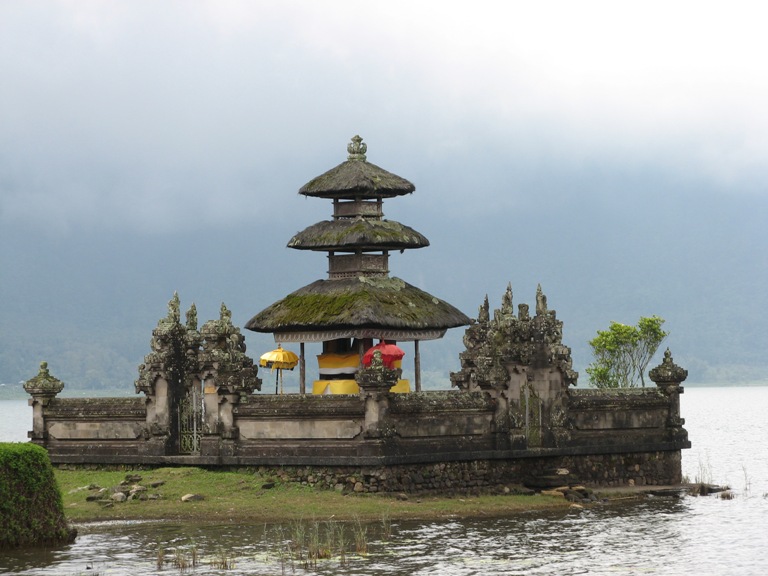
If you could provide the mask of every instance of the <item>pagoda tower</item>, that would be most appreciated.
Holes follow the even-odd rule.
[[[304,185],[298,192],[304,196],[330,199],[333,203],[333,220],[321,221],[296,234],[288,243],[289,248],[326,252],[328,256],[328,278],[316,281],[294,292],[260,312],[245,324],[245,328],[258,332],[272,333],[277,342],[297,342],[301,343],[300,366],[300,392],[305,393],[304,342],[323,342],[323,355],[319,356],[321,380],[315,383],[314,391],[318,393],[318,382],[325,383],[324,376],[334,381],[334,392],[357,392],[353,375],[359,366],[364,352],[374,344],[373,339],[390,342],[414,341],[415,390],[420,390],[420,372],[419,341],[442,338],[448,328],[469,325],[470,319],[453,306],[389,274],[389,252],[427,247],[430,243],[422,234],[398,222],[384,219],[383,200],[412,193],[416,188],[412,183],[367,161],[367,145],[356,135],[347,147],[349,159]],[[332,366],[336,360],[343,365]]]

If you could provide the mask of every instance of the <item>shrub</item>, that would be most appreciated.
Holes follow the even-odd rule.
[[[64,517],[61,493],[56,483],[52,467],[46,451],[39,446],[29,443],[0,443],[0,549],[28,546],[47,546],[72,541],[77,532],[69,528]]]

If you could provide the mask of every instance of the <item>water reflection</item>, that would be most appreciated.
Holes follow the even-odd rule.
[[[171,564],[175,553],[190,557],[194,548],[202,563],[188,571],[195,574],[218,574],[223,572],[210,564],[222,550],[236,565],[226,574],[358,574],[379,575],[566,574],[664,573],[670,558],[685,542],[684,525],[691,512],[689,501],[664,498],[641,503],[601,505],[579,511],[525,514],[511,518],[420,523],[416,522],[393,523],[391,540],[383,540],[379,525],[368,525],[368,555],[354,555],[353,526],[345,526],[348,553],[344,561],[338,555],[308,568],[296,557],[291,558],[286,544],[295,533],[295,526],[235,525],[204,526],[183,524],[117,523],[86,524],[80,527],[81,535],[75,544],[53,551],[28,551],[6,556],[0,562],[0,570],[21,574],[106,574],[113,575],[171,573],[180,571]],[[165,565],[159,570],[157,560],[160,547],[165,551]]]
[[[31,575],[83,575],[104,576],[180,574],[170,562],[176,549],[184,555],[197,548],[203,563],[185,574],[277,575],[282,574],[425,576],[584,574],[597,575],[652,574],[656,575],[761,576],[768,572],[768,530],[768,454],[763,446],[768,434],[768,387],[756,389],[686,389],[683,411],[694,448],[683,452],[683,472],[692,479],[705,473],[714,482],[731,484],[737,498],[727,501],[715,497],[655,498],[643,502],[597,505],[580,511],[538,512],[500,519],[429,522],[392,522],[392,538],[383,540],[380,525],[367,526],[368,555],[353,554],[353,526],[346,526],[347,556],[343,565],[338,556],[307,569],[286,554],[286,543],[291,537],[292,526],[236,525],[210,526],[148,523],[90,524],[82,526],[76,543],[53,551],[38,550],[0,554],[0,573]],[[210,565],[221,550],[235,560],[235,568],[225,571]],[[157,566],[158,548],[164,548],[167,561],[160,571]],[[20,429],[25,431],[30,417],[25,415]]]
[[[497,574],[541,575],[546,574],[764,574],[763,552],[768,542],[761,529],[768,512],[768,499],[759,498],[725,501],[713,497],[657,498],[641,502],[598,505],[582,510],[523,514],[509,518],[435,522],[393,522],[391,539],[384,539],[381,526],[374,524],[367,526],[368,554],[354,554],[354,525],[345,525],[346,558],[338,555],[308,567],[287,546],[295,535],[296,525],[201,525],[154,523],[97,523],[80,526],[81,535],[75,544],[52,551],[27,551],[4,555],[0,560],[0,572],[33,575],[140,575],[181,573],[173,564],[174,553],[189,558],[195,549],[201,563],[185,572],[196,574],[316,574],[320,575],[347,574],[403,576]],[[210,564],[222,552],[236,564],[232,569],[223,571]],[[164,549],[165,564],[158,570],[158,549]]]

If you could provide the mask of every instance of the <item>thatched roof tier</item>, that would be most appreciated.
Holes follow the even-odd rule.
[[[400,340],[423,340],[441,338],[447,329],[470,324],[470,319],[455,307],[397,278],[381,277],[360,277],[351,279],[319,280],[296,291],[262,311],[246,323],[245,328],[258,332],[274,333],[276,341],[320,341],[343,337],[373,337]]]
[[[395,221],[366,219],[360,218],[319,222],[298,233],[289,241],[287,247],[304,250],[353,250],[358,249],[367,250],[397,250],[426,247],[430,245],[428,239],[413,229]]]
[[[367,161],[365,154],[367,147],[359,136],[355,136],[348,146],[348,160],[315,178],[300,188],[299,193],[307,196],[340,199],[372,199],[389,198],[412,193],[416,188],[410,181],[389,172]]]

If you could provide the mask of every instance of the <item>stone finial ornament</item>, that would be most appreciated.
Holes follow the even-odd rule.
[[[489,302],[488,297],[486,294],[483,304],[479,308],[477,321],[481,323],[488,323],[490,319],[489,310]]]
[[[63,390],[64,384],[59,380],[50,374],[47,362],[43,361],[40,365],[39,373],[34,377],[27,381],[23,386],[26,392],[33,396],[37,395],[44,396],[54,396]]]
[[[197,331],[198,327],[198,320],[196,306],[193,302],[189,309],[186,313],[186,326],[187,330]]]
[[[351,140],[351,143],[347,145],[348,156],[348,160],[355,160],[366,161],[367,144],[363,143],[362,139],[359,135],[355,135]]]
[[[510,314],[514,314],[513,301],[513,294],[512,290],[511,283],[509,283],[503,296],[502,297],[502,305],[501,309],[502,313],[512,315]]]
[[[547,311],[547,299],[543,292],[540,283],[537,287],[536,298],[536,315],[544,315]]]
[[[362,392],[388,392],[390,388],[396,384],[402,373],[402,369],[390,369],[385,366],[381,352],[378,350],[374,350],[370,366],[360,370],[355,374],[355,379]]]
[[[261,389],[261,379],[257,377],[258,368],[246,354],[245,338],[231,322],[231,312],[223,302],[220,308],[220,319],[206,322],[200,330],[203,345],[198,357],[202,374],[206,377],[213,377],[217,387],[222,393],[227,392],[231,394],[248,394]]]
[[[682,383],[687,377],[688,371],[679,366],[674,363],[670,350],[667,348],[664,354],[664,358],[662,363],[649,371],[649,376],[657,385],[674,384]]]
[[[172,299],[168,302],[168,319],[177,323],[180,319],[180,299],[178,293],[174,292]]]

